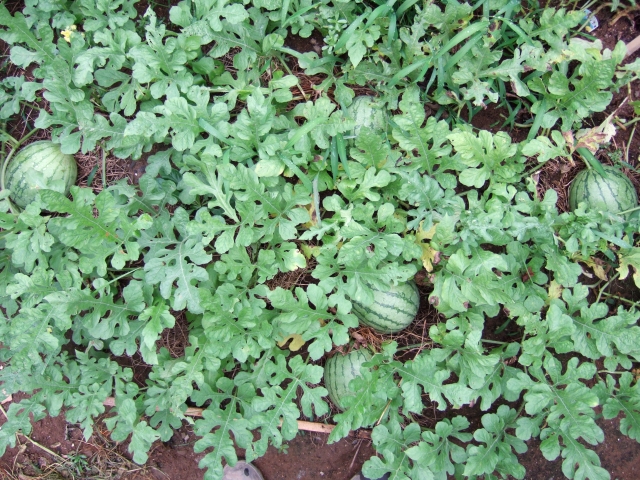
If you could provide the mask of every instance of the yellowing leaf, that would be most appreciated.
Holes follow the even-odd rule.
[[[561,298],[562,291],[563,289],[562,285],[557,282],[553,279],[550,283],[548,291],[548,299],[547,303],[552,300]]]
[[[433,265],[439,263],[440,252],[431,247],[431,244],[422,242],[425,239],[432,239],[435,234],[438,225],[434,225],[427,231],[422,230],[422,222],[416,234],[417,243],[422,248],[422,254],[421,258],[423,265],[427,272],[433,272]]]
[[[633,248],[629,249],[621,249],[619,256],[619,260],[620,266],[616,269],[620,274],[620,279],[623,280],[627,278],[629,271],[629,266],[633,267],[634,271],[633,278],[636,285],[640,288],[640,248]]]
[[[428,244],[420,244],[423,251],[421,258],[423,265],[428,273],[433,271],[433,265],[438,263],[440,255],[440,252],[434,249]]]
[[[422,228],[423,222],[421,222],[417,233],[416,234],[416,238],[417,238],[421,241],[425,239],[432,239],[435,234],[437,228],[437,224],[432,225],[432,226],[428,231],[424,231]]]
[[[302,225],[302,226],[306,228],[310,228],[316,225],[317,225],[317,215],[314,202],[311,202],[306,208],[309,214],[310,220],[310,221]]]
[[[317,257],[321,252],[321,247],[319,246],[314,246],[312,247],[307,245],[303,243],[300,247],[305,258],[309,259],[313,257]]]
[[[288,341],[291,340],[291,342],[289,345],[289,350],[293,352],[297,351],[306,343],[299,334],[291,334],[286,337],[281,341],[278,342],[278,346],[283,348]]]
[[[603,267],[601,265],[595,264],[592,268],[596,276],[601,279],[606,281],[608,278],[605,272]]]
[[[587,258],[589,259],[584,260],[584,263],[591,268],[596,276],[600,279],[605,281],[609,279],[608,278],[604,269],[603,266],[595,262],[592,258]]]
[[[564,131],[563,130],[562,135],[566,142],[569,147],[573,150],[575,147],[575,140],[572,131]]]
[[[612,122],[613,114],[609,116],[599,125],[590,129],[581,129],[576,134],[577,143],[574,148],[588,148],[593,154],[599,149],[601,144],[609,143],[616,133],[616,129]]]

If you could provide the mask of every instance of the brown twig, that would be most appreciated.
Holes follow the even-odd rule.
[[[356,459],[359,451],[362,444],[362,440],[360,440],[359,442],[358,440],[358,445],[355,453],[349,467],[349,472],[352,469]]]
[[[56,458],[62,463],[69,463],[69,460],[62,457],[46,447],[33,440],[29,437],[21,433],[17,433],[17,435],[21,436],[27,440],[33,445],[37,447]]]
[[[639,49],[640,49],[640,35],[639,35],[626,45],[627,51],[626,56],[630,56],[634,53]]]

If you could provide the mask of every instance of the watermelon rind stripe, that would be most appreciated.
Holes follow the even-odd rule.
[[[404,315],[405,318],[396,320],[380,315],[380,313],[362,305],[358,305],[354,304],[354,309],[363,323],[374,328],[388,331],[384,331],[381,333],[391,333],[407,327],[413,320],[416,314],[405,310],[401,310],[396,307],[377,303],[377,305],[390,309],[392,313]]]
[[[602,187],[606,188],[608,191],[609,197],[615,202],[616,206],[616,211],[621,211],[622,209],[622,205],[618,200],[618,195],[614,192],[612,188],[611,183],[607,182],[596,182],[599,187],[600,191],[602,191]]]
[[[380,301],[375,301],[374,304],[375,306],[397,311],[411,316],[416,315],[411,311],[416,305],[407,301],[403,300],[399,302],[393,303],[383,303],[384,299]],[[363,305],[358,304],[362,309],[375,313],[372,309]]]

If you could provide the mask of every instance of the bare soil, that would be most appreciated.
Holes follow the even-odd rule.
[[[118,444],[108,439],[109,433],[99,422],[93,436],[85,443],[79,426],[66,423],[62,417],[48,418],[35,422],[30,439],[19,435],[17,447],[8,449],[0,461],[0,480],[61,479],[95,480],[99,479],[128,480],[202,480],[205,472],[197,467],[205,453],[194,454],[193,448],[196,438],[190,426],[185,425],[167,442],[157,442],[152,448],[147,464],[143,466],[135,465],[126,451],[126,443]],[[303,432],[279,451],[270,446],[267,454],[254,462],[264,475],[265,480],[349,480],[360,471],[362,464],[375,453],[369,441],[353,437],[349,437],[331,445],[326,444],[327,434]],[[612,480],[635,480],[640,478],[640,444],[619,432],[619,420],[601,420],[597,422],[605,432],[605,442],[594,448],[602,460],[602,467],[610,472]],[[526,480],[562,480],[561,458],[549,463],[540,453],[538,441],[533,440],[527,443],[529,450],[519,458],[527,471]],[[79,459],[84,460],[86,467],[82,467],[82,463]]]
[[[108,439],[109,431],[97,431],[86,443],[83,439],[82,432],[77,426],[66,423],[62,417],[49,417],[35,423],[31,438],[38,446],[21,435],[15,448],[9,448],[0,460],[0,480],[56,479],[171,480],[200,480],[204,478],[204,471],[198,468],[198,463],[206,453],[193,453],[193,445],[197,439],[189,425],[185,425],[175,433],[169,442],[157,442],[152,448],[147,464],[143,466],[134,465],[126,451],[126,444],[117,444]],[[264,475],[265,480],[349,480],[360,471],[362,465],[374,452],[369,441],[350,437],[331,445],[327,445],[327,434],[301,432],[295,439],[289,442],[279,451],[272,447],[268,449],[267,454],[254,462]],[[73,468],[74,459],[86,458],[87,467],[82,469]],[[242,450],[237,453],[242,457]]]

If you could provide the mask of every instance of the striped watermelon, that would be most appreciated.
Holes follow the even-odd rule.
[[[585,202],[589,208],[602,211],[619,212],[633,208],[638,205],[638,197],[634,186],[626,175],[616,168],[611,166],[602,166],[608,176],[604,177],[593,169],[585,169],[578,173],[571,185],[569,191],[569,206],[572,211],[576,209],[580,202]]]
[[[364,126],[377,131],[384,131],[386,127],[385,111],[381,108],[381,104],[377,102],[375,97],[369,96],[359,96],[354,99],[352,103],[348,108],[349,116],[354,119],[355,123],[353,132],[356,137]]]
[[[371,359],[371,354],[368,350],[362,349],[357,350],[353,350],[346,355],[337,354],[328,359],[324,368],[324,383],[329,393],[330,400],[341,410],[344,410],[341,399],[349,395],[354,395],[354,393],[348,389],[349,382],[360,375],[360,369],[362,364]]]
[[[49,189],[68,194],[71,186],[77,181],[77,167],[73,155],[62,153],[59,145],[47,140],[33,142],[20,150],[9,162],[4,178],[5,188],[11,190],[11,200],[22,209],[34,200],[39,189]]]
[[[416,284],[412,281],[395,286],[391,286],[388,290],[383,291],[372,288],[374,295],[374,302],[370,305],[365,305],[352,300],[353,311],[359,319],[361,323],[372,328],[381,333],[393,333],[401,331],[410,325],[414,320],[419,308],[419,293]]]

